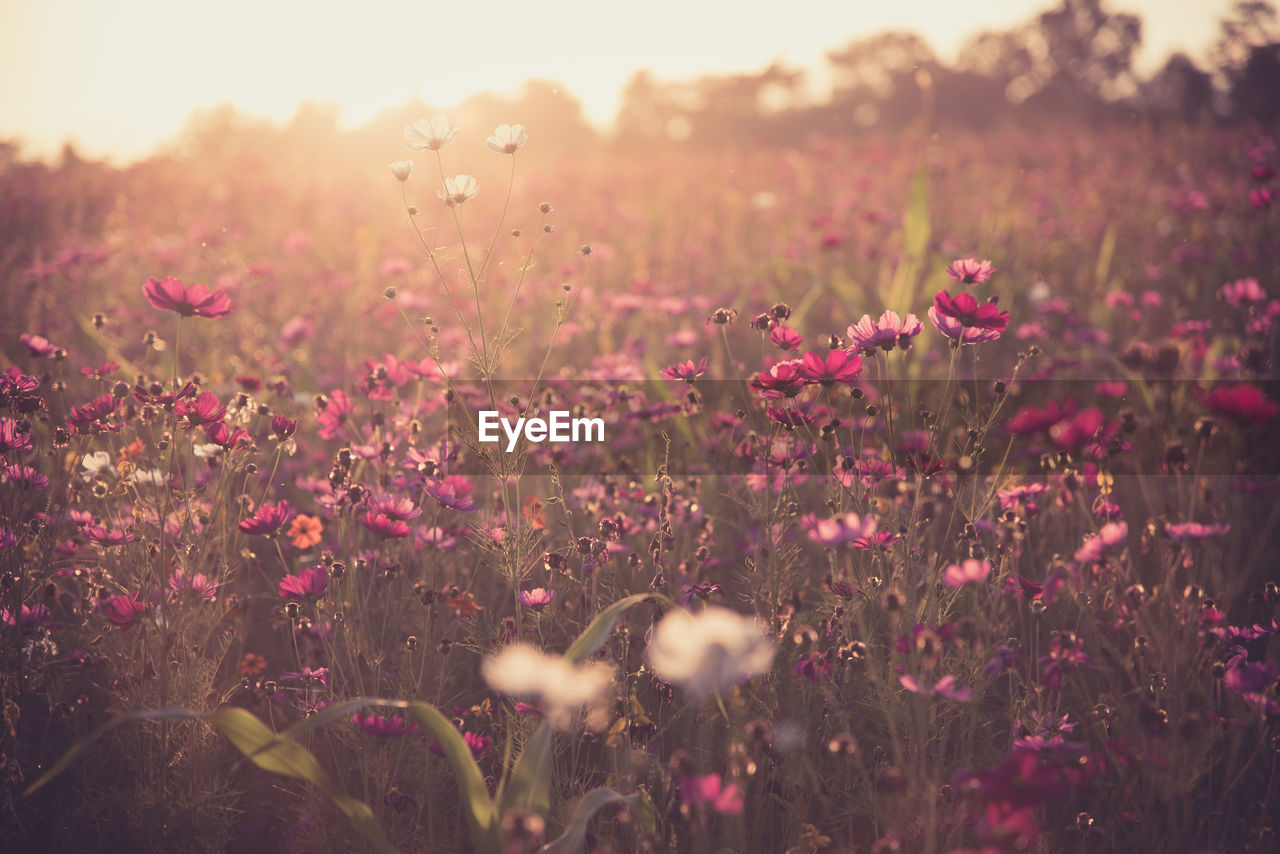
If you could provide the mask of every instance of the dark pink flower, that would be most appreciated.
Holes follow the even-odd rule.
[[[493,744],[492,737],[486,734],[479,734],[463,731],[462,736],[473,758],[478,758],[492,748]],[[438,741],[433,741],[427,748],[435,755],[444,757],[446,753]]]
[[[272,432],[280,441],[289,438],[296,432],[298,425],[297,421],[282,415],[276,415],[272,417],[270,424]]]
[[[286,575],[280,582],[278,586],[278,593],[281,598],[295,601],[311,599],[318,599],[323,596],[326,589],[329,575],[328,570],[324,565],[304,568],[296,575]]]
[[[276,504],[264,504],[258,507],[252,515],[240,521],[237,527],[241,532],[253,535],[272,536],[288,519],[292,509],[287,500],[283,500]]]
[[[688,383],[692,383],[699,377],[704,375],[707,369],[708,362],[707,358],[702,358],[696,366],[692,359],[663,368],[660,373],[663,377],[673,380],[681,380]]]
[[[146,611],[146,604],[139,595],[131,595],[125,594],[111,597],[102,603],[101,610],[110,622],[119,629],[127,631],[139,622]]]
[[[226,415],[226,409],[212,392],[203,391],[193,400],[184,400],[178,403],[175,409],[176,414],[183,419],[185,429],[190,429],[208,424],[220,422]]]
[[[414,720],[407,720],[396,713],[385,716],[371,714],[354,713],[353,720],[360,728],[369,733],[380,738],[391,738],[409,735],[419,730],[419,723]]]
[[[143,292],[152,306],[158,309],[172,311],[184,317],[220,318],[229,314],[231,310],[230,298],[225,291],[210,291],[205,285],[197,283],[186,284],[173,276],[160,280],[149,278],[143,286]]]
[[[225,450],[229,450],[236,445],[249,443],[249,436],[243,429],[237,428],[233,430],[224,423],[217,422],[204,425],[204,431],[209,441],[221,447]]]
[[[995,270],[991,262],[985,259],[978,259],[970,257],[953,261],[946,269],[947,274],[956,281],[965,284],[981,284],[990,280]]]
[[[1259,388],[1249,385],[1220,385],[1202,396],[1202,402],[1213,414],[1231,419],[1241,424],[1255,424],[1268,422],[1275,418],[1278,408],[1276,404],[1268,399]]]
[[[403,521],[381,513],[367,512],[360,517],[361,524],[367,529],[378,535],[392,539],[408,537],[412,529]]]
[[[781,362],[761,372],[751,381],[750,386],[764,398],[770,400],[775,400],[787,397],[794,397],[803,389],[805,382],[801,372],[802,359],[795,359]]]
[[[820,384],[828,388],[836,383],[851,385],[856,381],[862,367],[862,360],[860,356],[841,349],[832,349],[825,357],[813,352],[805,354],[800,369],[801,374],[807,382]]]
[[[3,417],[0,421],[0,454],[16,451],[30,450],[33,446],[29,432],[19,430],[17,421],[11,418]]]
[[[85,404],[73,407],[69,411],[67,421],[78,433],[85,434],[92,432],[94,425],[103,420],[118,409],[119,401],[110,393],[104,394]]]
[[[411,499],[383,493],[368,499],[368,509],[374,513],[388,516],[394,519],[405,521],[411,520],[421,515],[421,509],[414,505]]]
[[[16,621],[11,611],[7,608],[0,612],[0,622],[6,625],[15,626],[23,630],[31,630],[52,624],[54,620],[52,614],[44,604],[39,603],[32,605],[22,604]]]
[[[804,339],[799,333],[791,329],[778,324],[773,327],[770,333],[770,342],[779,349],[785,351],[794,351],[800,346]]]
[[[936,293],[933,307],[939,316],[951,318],[967,329],[981,329],[999,333],[1005,329],[1009,322],[1009,313],[999,309],[993,299],[980,304],[976,298],[966,292],[959,293],[953,297],[945,289]],[[935,325],[939,322],[935,318]]]

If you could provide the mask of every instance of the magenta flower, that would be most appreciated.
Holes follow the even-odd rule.
[[[367,512],[360,517],[361,524],[368,530],[379,536],[394,539],[398,539],[408,537],[411,531],[409,525],[404,521],[382,513]]]
[[[771,400],[794,397],[803,389],[805,382],[801,371],[802,359],[782,361],[759,373],[750,383],[750,387],[766,399]]]
[[[779,349],[785,351],[796,351],[804,339],[799,333],[778,323],[770,332],[770,342]]]
[[[439,481],[427,484],[424,491],[437,500],[442,506],[463,512],[473,512],[478,508],[471,496],[473,485],[461,476],[452,475],[446,477]]]
[[[21,451],[33,449],[30,433],[19,430],[17,421],[11,418],[3,417],[0,421],[0,454],[5,454],[14,451]]]
[[[977,259],[971,257],[954,261],[945,269],[949,276],[959,283],[970,285],[984,283],[990,280],[995,270],[991,262],[985,259]]]
[[[205,285],[197,283],[186,284],[173,276],[160,280],[149,278],[143,286],[143,292],[152,306],[158,309],[172,311],[184,317],[196,316],[213,319],[226,316],[232,311],[229,297],[225,291],[210,291]]]
[[[253,535],[272,536],[288,519],[292,509],[287,500],[283,500],[276,504],[264,504],[258,507],[252,515],[240,521],[237,527],[241,532]]]
[[[226,409],[212,392],[203,391],[193,400],[184,400],[176,404],[175,413],[184,420],[184,428],[189,430],[196,427],[221,422],[226,414]]]
[[[249,435],[243,429],[237,428],[233,430],[224,423],[217,422],[203,425],[204,432],[211,443],[218,445],[225,450],[229,450],[238,444],[249,444]]]
[[[67,422],[80,434],[87,434],[91,432],[95,425],[117,410],[119,402],[112,394],[104,394],[85,404],[71,408],[68,414]]]
[[[329,668],[323,667],[313,669],[304,665],[301,671],[290,671],[281,673],[278,681],[285,682],[317,682],[327,687],[328,686]]]
[[[953,318],[939,314],[935,307],[929,307],[928,316],[940,333],[951,339],[964,343],[972,344],[989,342],[998,339],[1002,334],[997,330],[968,328]]]
[[[862,367],[862,360],[860,356],[841,349],[832,349],[825,358],[814,352],[805,354],[799,371],[807,383],[816,383],[829,387],[837,383],[851,385],[856,381]]]
[[[1175,541],[1203,539],[1211,537],[1224,535],[1230,532],[1231,528],[1230,523],[1206,524],[1194,522],[1176,523],[1165,522],[1165,531],[1168,536]]]
[[[0,622],[6,625],[15,626],[23,630],[31,630],[52,624],[54,620],[52,614],[44,604],[39,603],[30,606],[25,604],[21,605],[16,621],[11,611],[7,608],[0,612]]]
[[[1202,396],[1202,402],[1213,414],[1230,419],[1243,425],[1265,423],[1275,418],[1278,411],[1277,405],[1266,398],[1265,394],[1257,387],[1248,385],[1220,385]]]
[[[936,293],[933,308],[939,316],[953,319],[967,329],[979,329],[1001,333],[1009,324],[1009,313],[999,309],[993,296],[988,302],[979,303],[976,298],[966,292],[959,293],[953,297],[945,289]],[[938,325],[938,320],[934,318],[934,311],[930,312],[931,319]]]
[[[369,733],[380,738],[393,738],[409,735],[419,730],[419,724],[415,721],[406,719],[397,714],[392,714],[385,717],[373,714],[363,714],[358,712],[353,715],[353,720],[360,728]]]
[[[712,773],[704,775],[689,776],[681,779],[680,790],[682,803],[690,807],[706,806],[714,812],[734,815],[741,814],[744,804],[744,797],[736,783],[724,783],[719,774]]]
[[[943,581],[946,586],[956,588],[972,583],[979,584],[987,579],[992,569],[991,561],[969,558],[958,564],[951,564],[944,570]]]
[[[0,457],[0,474],[18,487],[33,490],[46,490],[49,484],[48,477],[41,472],[30,466],[20,465],[11,465],[5,468],[3,459]]]
[[[869,514],[860,518],[856,513],[850,512],[841,517],[819,520],[812,514],[808,514],[801,518],[801,525],[808,530],[810,539],[828,548],[853,543],[860,540],[867,541],[875,535],[878,527],[878,520]]]
[[[276,438],[282,441],[292,436],[296,432],[298,425],[297,421],[282,415],[276,415],[272,417],[270,424],[271,429]]]
[[[301,569],[297,575],[286,575],[280,582],[278,588],[278,594],[283,599],[294,601],[313,599],[318,599],[323,596],[326,589],[329,575],[328,570],[324,565]]]
[[[102,603],[101,610],[110,622],[118,628],[125,631],[137,625],[146,611],[146,604],[139,595],[130,595],[126,594],[111,597]]]
[[[857,323],[850,325],[846,331],[846,335],[861,352],[868,353],[878,348],[887,352],[893,350],[895,346],[905,346],[910,339],[922,332],[923,326],[915,314],[908,314],[905,319],[890,310],[885,310],[877,322],[868,315],[864,315]]]
[[[1245,303],[1258,303],[1266,300],[1266,294],[1255,278],[1244,278],[1223,284],[1220,293],[1222,298],[1233,307],[1238,307]]]
[[[522,606],[539,612],[555,601],[557,595],[555,591],[541,587],[519,592],[519,600]]]
[[[462,736],[473,758],[478,758],[492,748],[493,744],[492,737],[486,734],[479,734],[463,731]],[[444,750],[438,741],[433,741],[427,748],[434,754],[442,757],[446,755]]]
[[[703,376],[707,370],[708,358],[702,358],[696,366],[692,359],[663,368],[659,373],[665,378],[673,380],[680,380],[691,384],[699,377]]]

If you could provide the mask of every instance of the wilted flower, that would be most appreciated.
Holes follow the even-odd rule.
[[[438,197],[442,199],[448,206],[453,207],[461,204],[474,197],[478,191],[476,179],[470,175],[460,174],[450,178],[445,178],[443,188],[437,192]]]
[[[518,643],[506,647],[499,653],[486,659],[481,666],[482,675],[492,689],[506,695],[538,698],[545,716],[559,729],[570,729],[575,714],[583,707],[587,707],[588,725],[593,729],[601,729],[607,720],[607,694],[613,678],[613,667],[599,661],[575,664],[563,656],[545,654],[528,644]]]
[[[726,608],[711,606],[694,615],[682,609],[670,611],[655,628],[648,646],[647,657],[655,673],[664,681],[680,685],[695,697],[704,697],[721,692],[752,677],[769,671],[777,649],[764,624],[754,618],[740,615]]]
[[[490,137],[486,141],[487,147],[493,152],[503,154],[513,154],[527,143],[527,135],[524,126],[520,124],[512,125],[503,124],[498,126]]]
[[[407,146],[413,150],[423,151],[428,150],[437,151],[452,140],[458,131],[453,119],[439,112],[429,119],[420,119],[404,128],[404,135]]]

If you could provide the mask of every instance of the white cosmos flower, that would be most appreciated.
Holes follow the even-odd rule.
[[[437,151],[452,140],[457,133],[457,128],[453,120],[443,113],[438,113],[430,119],[419,119],[404,129],[406,145],[413,150],[423,151],[428,150]]]
[[[504,124],[497,127],[494,132],[486,141],[487,147],[493,152],[501,154],[513,154],[527,143],[527,134],[523,125],[519,124],[513,125]]]
[[[478,191],[476,179],[470,175],[460,174],[450,178],[446,178],[442,189],[437,191],[437,195],[451,207],[461,204],[475,196]]]
[[[607,722],[608,700],[607,695],[613,679],[613,668],[603,662],[593,661],[576,665],[562,656],[545,654],[529,644],[517,643],[486,659],[481,666],[482,675],[490,687],[503,694],[540,700],[543,712],[555,727],[562,730],[571,728],[576,713],[586,706],[588,727],[600,730]]]
[[[105,451],[97,451],[89,454],[86,454],[82,460],[82,466],[87,472],[86,477],[100,474],[104,472],[108,472],[112,470],[112,461],[109,453]]]
[[[201,459],[208,459],[216,456],[222,450],[221,446],[214,443],[206,443],[202,444],[194,444],[192,448],[194,456]]]
[[[655,673],[664,681],[680,685],[696,698],[711,697],[770,669],[776,650],[775,645],[762,621],[713,605],[694,615],[682,609],[671,610],[654,629],[647,650],[648,660]]]
[[[143,485],[148,485],[159,486],[164,484],[166,479],[164,474],[158,467],[150,470],[139,469],[132,473],[129,479],[138,484]]]
[[[403,182],[407,181],[413,170],[413,160],[402,160],[390,163],[388,169],[398,181]]]

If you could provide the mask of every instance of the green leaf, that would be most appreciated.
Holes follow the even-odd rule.
[[[913,305],[931,234],[929,214],[929,180],[927,167],[921,166],[912,183],[910,197],[903,221],[903,256],[895,269],[886,307],[902,312],[909,311]]]
[[[466,743],[456,727],[436,709],[428,704],[419,702],[383,701],[386,705],[408,709],[435,737],[441,746],[454,771],[473,836],[473,844],[479,852],[501,852],[501,842],[496,810],[481,772]]]
[[[611,789],[602,787],[588,792],[577,804],[563,834],[555,840],[539,848],[539,854],[576,854],[584,849],[589,822],[600,809],[615,803],[630,804],[638,800],[643,800],[643,792],[638,792],[629,796],[624,796]]]
[[[513,808],[546,816],[550,809],[550,794],[552,771],[551,751],[553,730],[549,721],[543,719],[525,745],[501,793],[498,811],[500,815]]]
[[[364,803],[347,796],[334,786],[313,754],[292,738],[276,735],[253,714],[242,708],[227,707],[203,716],[253,763],[264,770],[306,781],[320,789],[347,817],[355,829],[381,851],[393,851],[371,809]]]
[[[675,607],[674,603],[664,595],[656,593],[637,593],[612,604],[600,612],[565,653],[565,657],[575,664],[582,662],[599,650],[608,639],[622,614],[627,610],[646,601],[662,601],[669,607]]]

